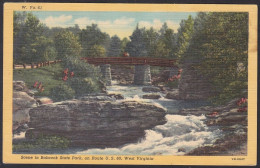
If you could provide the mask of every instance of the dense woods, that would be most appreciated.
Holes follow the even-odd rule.
[[[148,28],[141,27],[137,24],[132,34],[129,38],[120,39],[117,35],[110,37],[106,32],[102,32],[96,23],[81,29],[77,25],[66,28],[50,28],[41,23],[39,19],[31,13],[21,12],[14,12],[14,64],[28,63],[59,59],[68,60],[64,63],[63,68],[68,68],[78,72],[84,71],[89,72],[97,72],[95,68],[89,65],[81,65],[79,70],[75,60],[80,57],[122,57],[124,52],[128,52],[131,57],[157,57],[173,59],[177,59],[179,67],[188,62],[212,83],[215,94],[212,98],[213,102],[223,103],[235,97],[246,95],[247,85],[248,33],[248,13],[198,13],[194,19],[190,15],[186,20],[182,20],[179,28],[176,33],[165,22],[159,31],[152,27]],[[69,82],[74,83],[76,81],[87,82],[89,86],[96,83],[99,79],[90,74],[84,75],[84,80],[76,78]],[[99,90],[95,87],[94,90]]]
[[[248,13],[199,13],[197,17],[194,21],[194,31],[190,40],[186,51],[182,56],[184,61],[193,63],[194,68],[199,70],[199,72],[206,76],[213,86],[213,90],[216,94],[212,98],[213,101],[219,103],[223,103],[235,97],[247,96],[247,89],[248,85],[247,81],[248,77]]]

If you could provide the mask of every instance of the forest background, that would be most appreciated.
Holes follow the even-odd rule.
[[[98,25],[94,24],[81,28],[76,23],[74,26],[65,28],[59,27],[48,27],[37,18],[33,13],[23,12],[14,12],[14,25],[13,29],[14,39],[14,64],[34,63],[59,59],[63,60],[62,64],[46,68],[42,68],[35,70],[14,70],[14,80],[24,80],[29,87],[32,87],[35,80],[42,81],[45,85],[45,91],[37,95],[50,97],[55,101],[65,100],[70,98],[82,96],[82,94],[96,93],[101,91],[102,83],[102,78],[98,68],[80,61],[80,57],[120,57],[125,52],[129,53],[130,57],[150,57],[159,58],[176,59],[177,63],[180,68],[189,63],[211,82],[215,93],[210,99],[213,103],[222,104],[236,97],[242,96],[247,94],[247,85],[248,73],[247,69],[248,53],[248,13],[223,13],[219,12],[197,13],[196,17],[189,16],[188,18],[181,21],[177,33],[165,23],[158,29],[141,27],[137,24],[130,37],[121,39],[116,35],[110,37],[108,33],[102,32]],[[62,71],[67,68],[76,75],[72,78],[69,78],[66,82],[62,81]]]

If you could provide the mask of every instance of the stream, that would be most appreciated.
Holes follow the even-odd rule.
[[[159,92],[162,98],[156,99],[144,99],[141,97],[145,94],[149,94],[142,91],[143,86],[135,86],[131,85],[125,86],[118,85],[114,80],[113,85],[108,87],[107,88],[108,93],[118,93],[123,95],[125,99],[116,101],[125,101],[130,100],[145,102],[167,109],[166,122],[164,125],[158,125],[152,129],[145,130],[145,136],[136,143],[127,144],[121,147],[115,148],[107,148],[103,149],[99,148],[84,149],[80,148],[56,149],[39,149],[29,150],[29,153],[45,153],[52,154],[56,153],[65,154],[73,154],[110,155],[183,155],[200,146],[213,144],[218,137],[223,133],[217,127],[209,127],[204,123],[207,118],[203,115],[199,116],[191,115],[178,115],[178,110],[185,108],[194,108],[208,105],[208,103],[204,101],[192,100],[194,101],[165,99],[165,94]],[[25,139],[25,131],[17,135],[14,135],[14,140]],[[15,153],[25,153],[23,151]]]
[[[113,155],[183,155],[188,152],[202,145],[208,145],[212,144],[219,135],[221,135],[221,131],[219,129],[207,127],[204,122],[206,118],[204,115],[198,116],[190,115],[186,116],[177,114],[178,111],[183,108],[194,108],[204,106],[208,103],[201,101],[190,101],[165,99],[164,97],[165,95],[161,93],[162,98],[157,100],[151,99],[142,99],[143,94],[149,94],[142,91],[142,86],[122,86],[118,85],[114,80],[113,85],[107,88],[109,93],[119,93],[123,95],[126,100],[130,100],[141,101],[154,104],[162,107],[167,109],[166,120],[168,121],[163,125],[159,125],[149,130],[145,130],[145,137],[138,142],[137,143],[127,144],[125,146],[118,148],[109,148],[101,149],[97,148],[80,151],[74,153],[79,154],[96,154],[101,155],[106,154]]]

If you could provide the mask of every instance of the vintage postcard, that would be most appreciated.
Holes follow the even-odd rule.
[[[181,165],[256,165],[257,146],[257,5],[240,5],[150,4],[42,3],[5,3],[4,8],[3,107],[3,162],[7,164],[12,163],[25,164],[74,164]]]

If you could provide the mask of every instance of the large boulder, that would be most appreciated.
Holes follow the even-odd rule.
[[[157,99],[161,98],[161,95],[159,94],[147,94],[143,95],[143,98],[146,99]]]
[[[143,87],[142,90],[144,92],[160,92],[160,88],[159,87],[149,86],[145,86],[147,87]]]
[[[34,138],[43,135],[53,135],[65,137],[71,141],[70,146],[100,147],[117,147],[129,143],[137,142],[140,138],[144,137],[145,133],[144,130],[153,128],[157,125],[166,123],[165,118],[165,110],[161,107],[146,103],[131,101],[123,101],[119,102],[113,101],[94,101],[72,100],[39,106],[30,110],[30,121],[28,125],[31,129],[26,132],[26,138]]]
[[[37,98],[36,100],[38,104],[38,105],[49,104],[53,103],[53,102],[50,98],[46,97],[39,97],[41,98]]]
[[[111,97],[106,95],[99,95],[97,96],[91,95],[87,96],[85,96],[80,98],[81,101],[113,101],[116,100]],[[77,100],[76,98],[75,100]]]
[[[112,93],[108,94],[109,97],[114,98],[117,100],[125,99],[124,98],[124,96],[122,94],[118,93]]]
[[[23,81],[13,81],[13,130],[15,130],[19,127],[23,125],[28,122],[29,122],[30,117],[29,116],[29,110],[34,107],[36,107],[36,101],[33,96],[33,93],[28,89]]]
[[[168,99],[180,99],[179,92],[179,90],[177,89],[175,89],[167,93],[165,97]]]
[[[24,81],[13,81],[13,90],[16,91],[23,91],[27,90],[27,86],[26,88],[25,83]]]
[[[13,91],[16,92],[14,91],[19,91],[26,92],[28,95],[33,97],[34,95],[34,93],[28,89],[24,81],[13,81]]]

